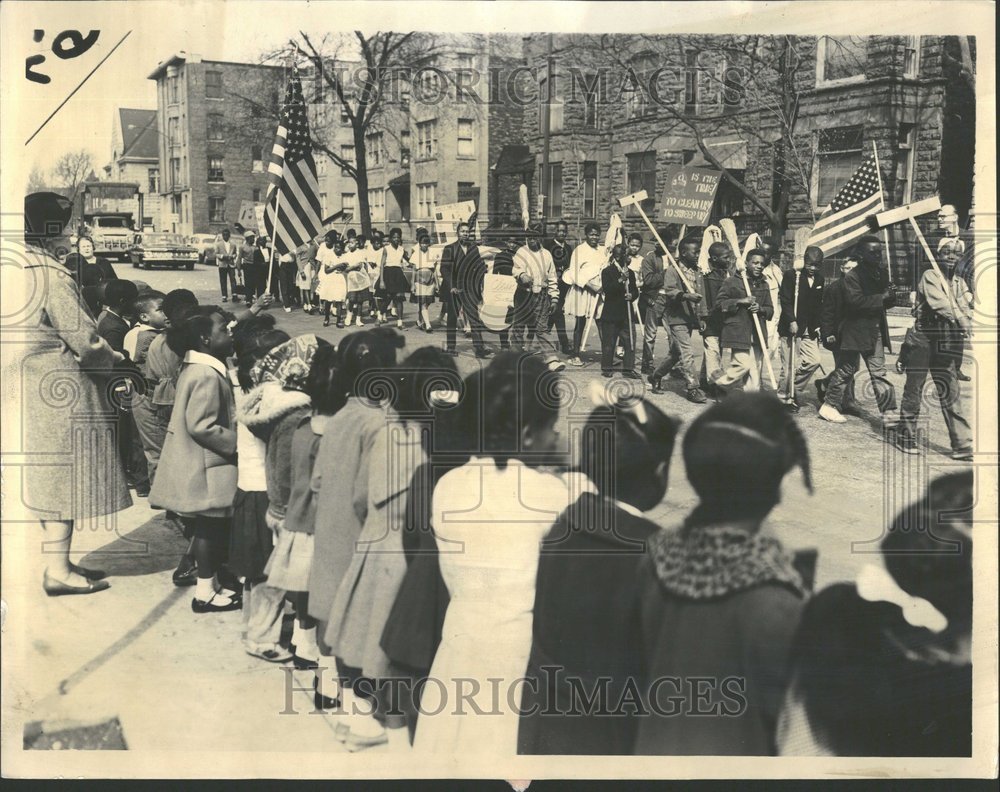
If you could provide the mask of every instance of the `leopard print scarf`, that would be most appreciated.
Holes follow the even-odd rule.
[[[684,525],[678,530],[661,533],[651,541],[650,553],[661,585],[670,593],[690,599],[704,600],[722,597],[760,585],[769,583],[787,586],[800,596],[805,596],[806,590],[800,577],[777,539],[759,533],[756,523],[726,523],[710,525]]]

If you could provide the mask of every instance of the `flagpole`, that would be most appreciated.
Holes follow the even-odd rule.
[[[271,242],[268,270],[266,293],[270,294],[273,274],[273,260],[276,246],[276,242],[278,221],[278,216],[280,205],[281,191],[280,186],[276,186],[276,197],[274,213],[273,230],[274,237]]]
[[[872,143],[879,189],[880,203],[881,210],[885,212],[885,193],[883,187],[881,176],[881,171],[876,140],[872,139]],[[889,241],[889,231],[887,225],[883,239],[886,255],[886,263],[890,284],[892,279],[891,255]],[[882,315],[882,322],[886,344],[886,351],[893,352],[890,334],[889,336],[887,321],[885,317],[885,313],[883,310]]]
[[[885,195],[881,175],[881,171],[876,141],[873,140],[872,143],[879,189],[880,201],[880,210],[884,212],[886,208],[884,199]],[[886,262],[889,269],[891,280],[891,262],[888,227],[886,227],[883,239],[886,255]]]

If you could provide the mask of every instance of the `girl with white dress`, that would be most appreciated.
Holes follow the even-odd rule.
[[[348,326],[354,321],[359,328],[363,324],[362,319],[363,304],[371,298],[371,281],[369,276],[367,260],[369,256],[364,249],[359,249],[357,238],[352,236],[348,236],[342,260],[346,265],[347,291],[347,301],[348,305],[346,322]]]
[[[425,233],[418,238],[418,248],[412,252],[412,261],[414,268],[414,279],[411,300],[417,304],[419,312],[417,324],[417,329],[430,333],[432,331],[429,313],[429,307],[434,301],[439,278],[438,268],[440,261],[439,253],[430,251],[430,237]]]
[[[344,327],[343,306],[348,294],[348,285],[345,275],[346,263],[343,259],[344,250],[343,243],[333,231],[327,234],[326,243],[318,248],[316,255],[318,275],[318,286],[317,293],[322,301],[324,314],[324,326],[329,326],[331,308],[334,308],[338,327]]]
[[[432,526],[438,547],[441,574],[450,596],[439,645],[429,677],[437,682],[424,687],[414,749],[452,755],[487,754],[496,757],[516,756],[522,678],[527,668],[532,638],[532,616],[540,542],[569,503],[569,490],[562,480],[538,467],[555,461],[557,404],[543,396],[550,390],[543,378],[556,376],[537,358],[502,352],[483,373],[478,394],[467,394],[481,405],[482,454],[443,476],[432,492]]]

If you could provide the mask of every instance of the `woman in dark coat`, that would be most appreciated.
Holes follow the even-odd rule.
[[[518,736],[519,754],[629,755],[632,751],[637,723],[634,710],[617,708],[627,695],[635,702],[642,700],[637,686],[642,678],[642,653],[637,569],[648,538],[659,529],[641,513],[657,506],[666,492],[669,466],[678,424],[646,401],[630,405],[599,406],[591,415],[583,431],[579,473],[571,474],[571,489],[578,486],[584,491],[571,507],[561,515],[543,543],[537,575],[532,644]],[[587,696],[601,689],[606,695],[606,712],[585,711],[574,685]],[[597,687],[601,679],[611,680],[604,688]]]
[[[735,394],[699,415],[686,433],[683,446],[687,477],[701,500],[681,526],[653,537],[639,570],[644,655],[649,716],[640,719],[634,753],[641,755],[775,755],[775,726],[785,690],[789,649],[805,598],[805,586],[779,542],[761,524],[780,499],[781,482],[794,466],[801,466],[807,488],[811,490],[808,451],[792,416],[773,395],[758,393]]]
[[[21,268],[4,266],[2,295],[5,339],[2,361],[5,403],[21,413],[4,431],[4,452],[28,454],[30,460],[22,467],[24,507],[41,521],[45,540],[46,569],[43,576],[43,587],[49,596],[92,593],[110,587],[99,570],[86,570],[70,562],[69,554],[76,521],[108,515],[132,505],[115,446],[115,413],[108,399],[115,392],[111,380],[113,366],[124,359],[97,334],[94,320],[71,274],[51,252],[70,247],[65,229],[72,209],[69,201],[54,193],[35,193],[25,197],[25,245],[20,251]]]

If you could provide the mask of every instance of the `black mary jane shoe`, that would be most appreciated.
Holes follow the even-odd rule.
[[[647,379],[652,388],[652,393],[658,394],[663,392],[662,385],[662,378],[654,374],[650,374]]]
[[[242,609],[242,600],[239,598],[234,599],[224,605],[214,604],[214,597],[208,601],[203,601],[196,598],[192,598],[192,611],[199,614],[228,612]]]
[[[190,560],[185,558],[172,575],[172,580],[174,585],[180,587],[194,586],[197,581],[197,564]],[[190,565],[184,564],[184,560],[188,560]]]
[[[303,658],[293,653],[292,660],[294,667],[298,670],[314,670],[318,668],[318,661]]]
[[[43,589],[47,596],[51,597],[71,595],[82,595],[91,594],[111,588],[107,580],[89,580],[86,586],[76,586],[52,579],[46,570],[43,576]]]
[[[317,710],[330,710],[335,711],[341,709],[341,702],[339,698],[332,698],[324,695],[318,690],[316,681],[314,679],[314,705]]]
[[[85,568],[72,563],[69,564],[71,571],[85,578],[90,581],[97,581],[102,580],[107,577],[107,573],[103,570],[97,570]]]

